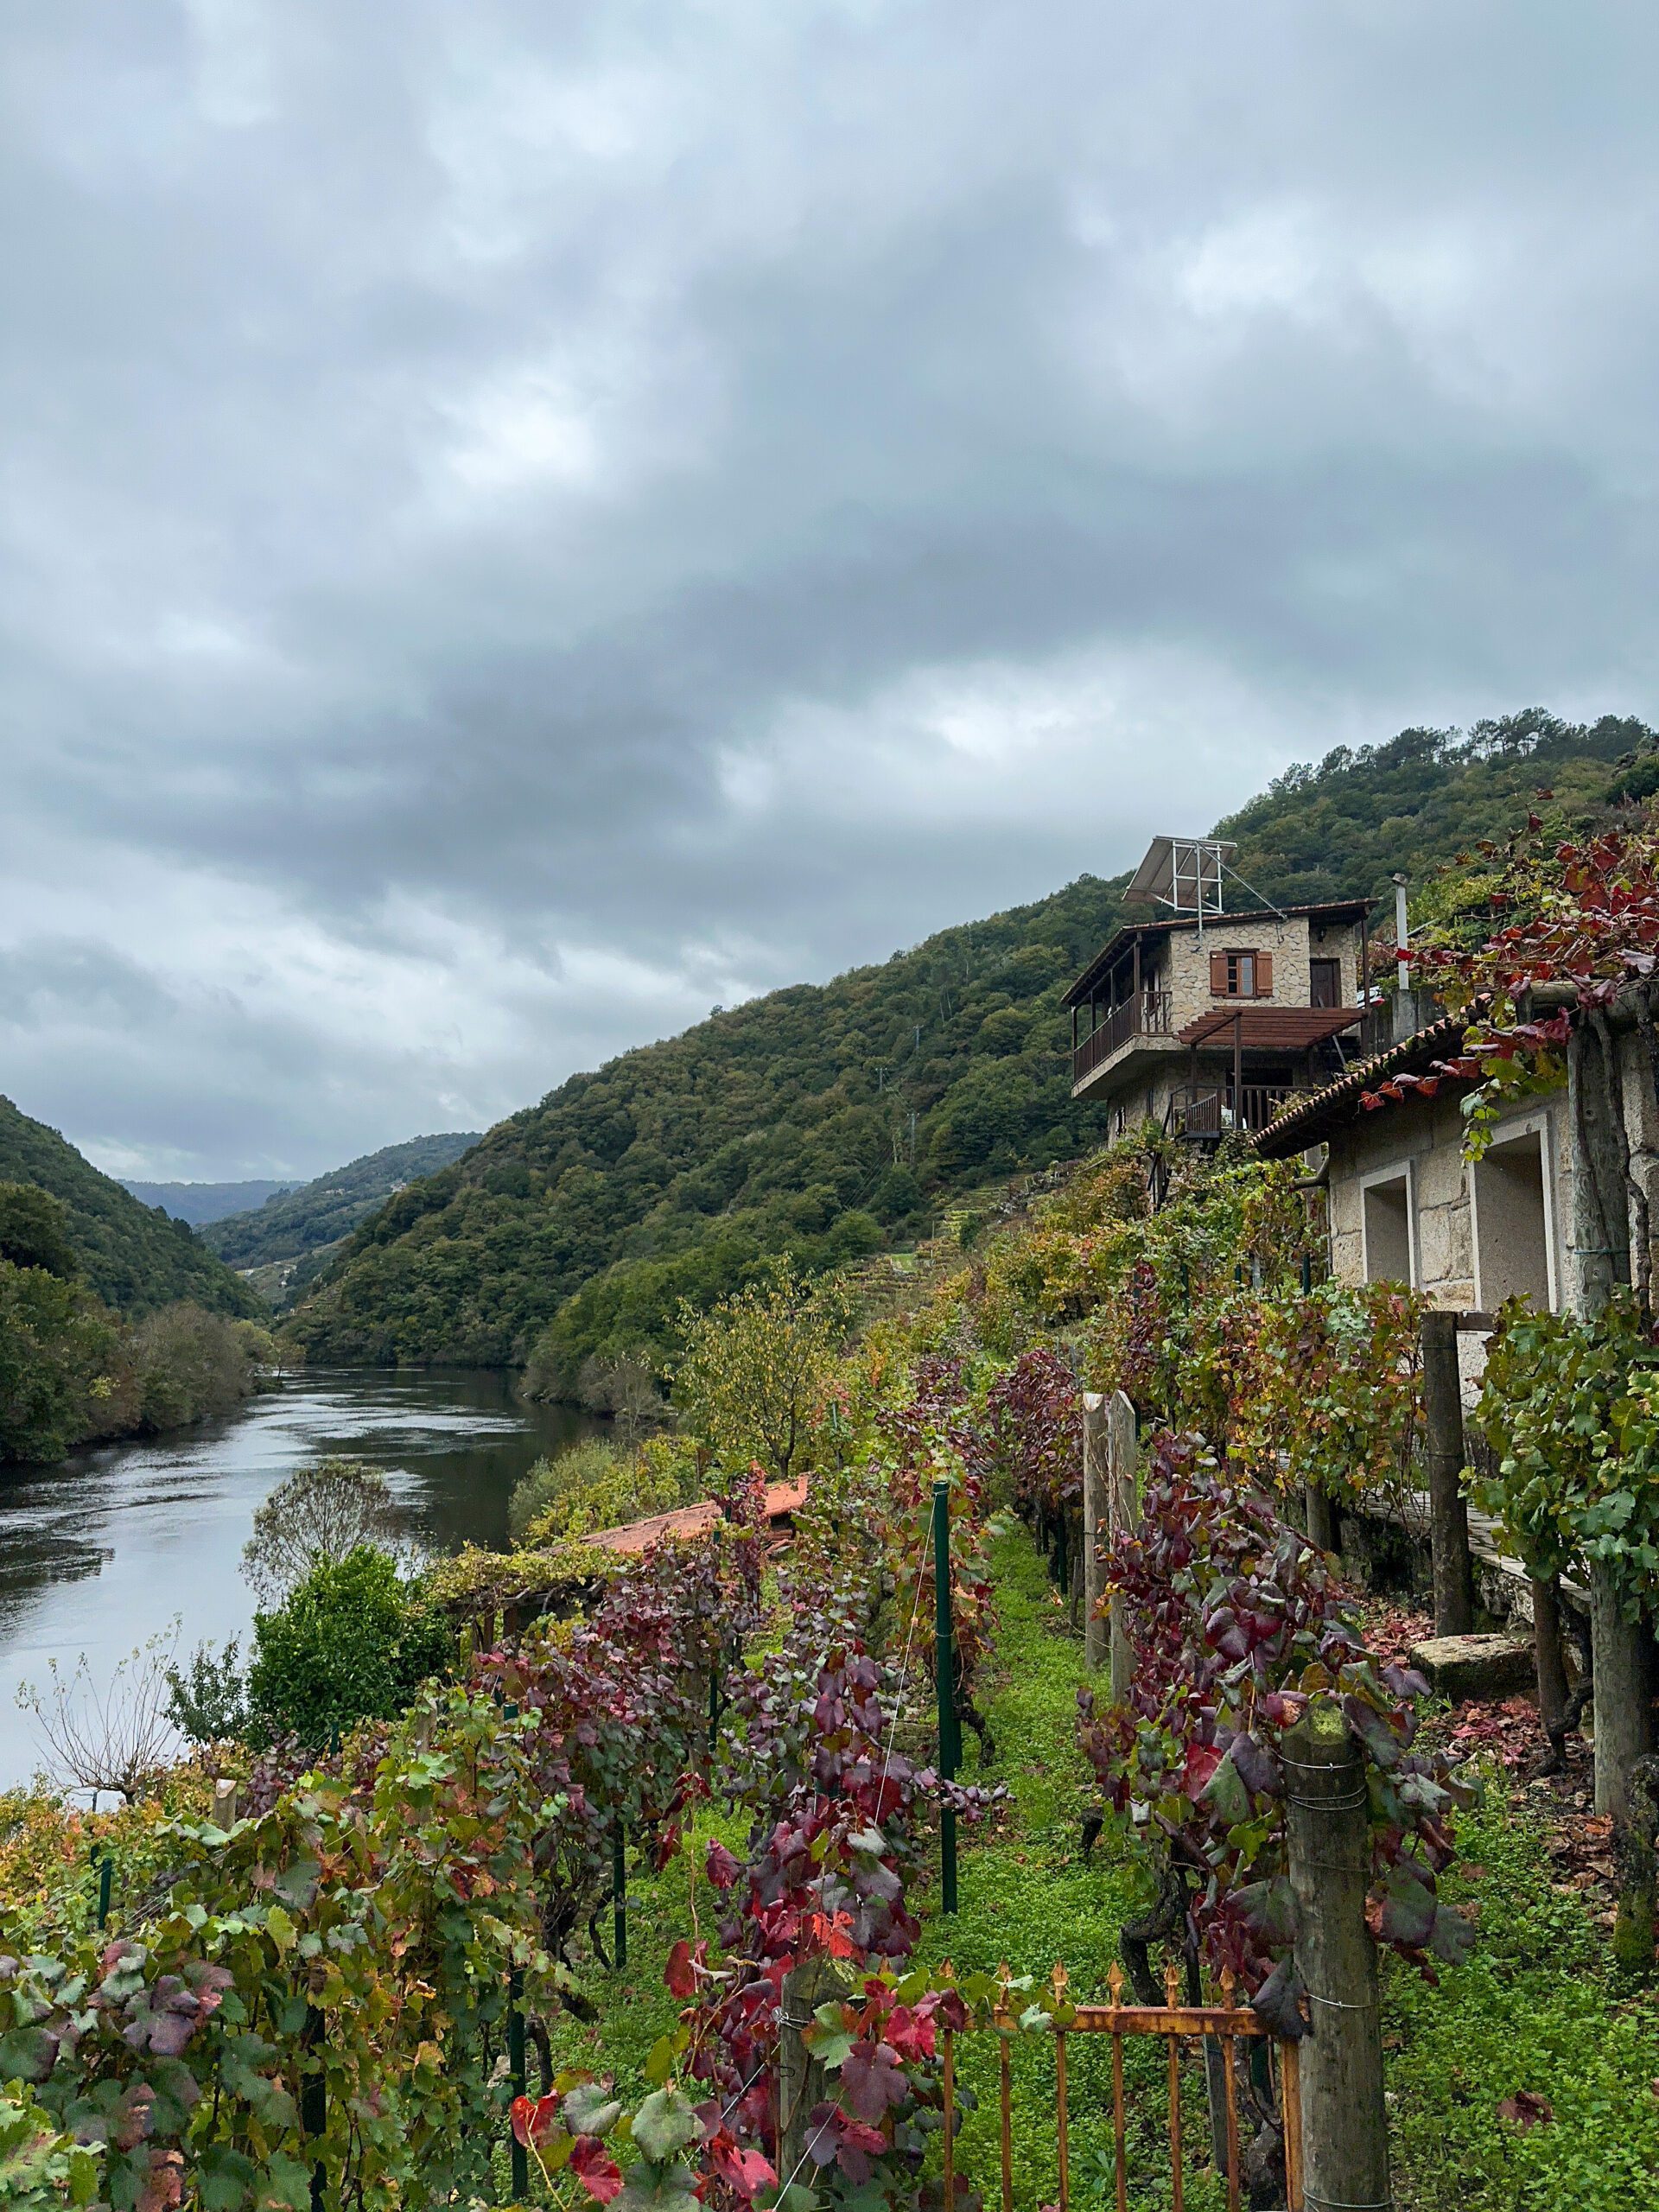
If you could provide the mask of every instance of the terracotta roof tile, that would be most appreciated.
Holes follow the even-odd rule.
[[[689,1538],[707,1531],[719,1520],[719,1509],[712,1500],[704,1500],[686,1507],[591,1534],[582,1540],[588,1545],[631,1554],[642,1553],[664,1538]],[[769,1525],[785,1521],[804,1504],[808,1490],[805,1478],[792,1482],[769,1485],[765,1495],[765,1510]]]
[[[1408,1072],[1425,1072],[1437,1061],[1457,1052],[1467,1026],[1461,1018],[1447,1015],[1363,1060],[1356,1062],[1325,1088],[1302,1096],[1283,1109],[1250,1140],[1254,1149],[1265,1159],[1286,1159],[1322,1140],[1331,1130],[1358,1115],[1362,1094],[1392,1076]]]

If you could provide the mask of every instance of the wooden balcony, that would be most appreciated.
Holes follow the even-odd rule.
[[[1073,1052],[1073,1084],[1096,1071],[1135,1038],[1144,1036],[1165,1038],[1172,1036],[1171,995],[1167,990],[1142,991],[1113,1009],[1092,1034],[1077,1044]]]
[[[1173,1094],[1166,1117],[1166,1127],[1173,1134],[1196,1142],[1212,1144],[1233,1130],[1253,1131],[1262,1129],[1287,1101],[1304,1093],[1308,1086],[1253,1084],[1246,1081],[1241,1090],[1242,1113],[1236,1112],[1232,1084],[1186,1085]]]

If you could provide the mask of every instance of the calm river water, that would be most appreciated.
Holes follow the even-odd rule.
[[[505,1541],[507,1499],[515,1483],[537,1457],[598,1426],[571,1408],[524,1406],[513,1397],[510,1377],[485,1371],[432,1370],[417,1372],[322,1371],[289,1382],[232,1420],[157,1440],[88,1449],[54,1468],[0,1467],[0,1789],[26,1779],[40,1760],[31,1718],[15,1701],[19,1683],[45,1678],[48,1658],[72,1670],[84,1651],[100,1685],[119,1658],[178,1618],[180,1651],[249,1630],[253,1605],[238,1563],[256,1508],[283,1475],[329,1452],[350,1453],[384,1467],[412,1526],[436,1549],[454,1550],[466,1539],[493,1546]]]

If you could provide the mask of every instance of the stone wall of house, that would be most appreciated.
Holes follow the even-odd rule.
[[[1174,1026],[1178,1027],[1228,1001],[1211,993],[1210,956],[1217,951],[1249,950],[1272,955],[1274,988],[1269,997],[1248,1003],[1307,1007],[1311,999],[1310,959],[1332,957],[1341,962],[1341,998],[1345,1005],[1357,1003],[1360,933],[1355,925],[1320,925],[1305,917],[1261,919],[1233,925],[1224,917],[1205,924],[1201,940],[1195,927],[1170,932],[1157,982],[1171,992]]]
[[[1366,1280],[1365,1194],[1369,1183],[1396,1167],[1407,1172],[1414,1283],[1438,1306],[1468,1311],[1481,1302],[1471,1171],[1462,1154],[1464,1123],[1459,1090],[1446,1089],[1430,1100],[1413,1099],[1365,1113],[1332,1137],[1330,1151],[1329,1202],[1331,1264],[1337,1279],[1355,1283]],[[1494,1143],[1537,1128],[1541,1135],[1555,1304],[1561,1304],[1567,1283],[1570,1171],[1564,1092],[1530,1101],[1494,1130]],[[1496,1208],[1489,1205],[1485,1233],[1491,1237]]]

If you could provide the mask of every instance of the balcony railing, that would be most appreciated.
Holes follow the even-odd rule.
[[[1134,1037],[1143,1035],[1167,1036],[1172,1033],[1170,994],[1166,989],[1141,992],[1112,1010],[1093,1033],[1077,1046],[1073,1055],[1074,1084],[1100,1067]]]
[[[1173,1092],[1166,1117],[1166,1126],[1174,1134],[1198,1141],[1211,1141],[1236,1128],[1252,1132],[1264,1128],[1287,1101],[1306,1092],[1307,1086],[1246,1084],[1241,1089],[1242,1113],[1236,1111],[1232,1084],[1186,1086]]]

